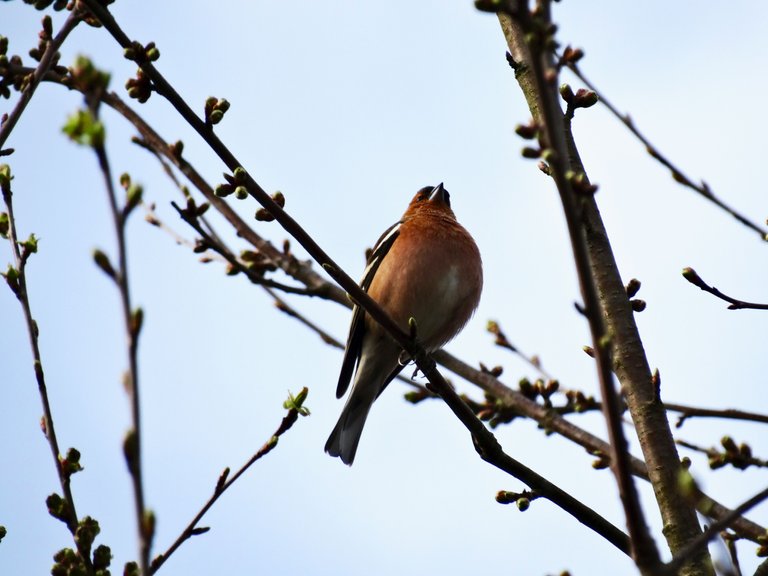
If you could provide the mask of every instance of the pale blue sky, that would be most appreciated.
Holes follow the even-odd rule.
[[[486,286],[478,314],[448,349],[471,363],[502,364],[507,384],[535,374],[520,360],[493,346],[484,323],[496,318],[519,348],[537,354],[566,387],[597,393],[593,362],[580,350],[590,336],[573,305],[579,294],[556,192],[548,179],[518,153],[524,144],[512,130],[529,115],[504,57],[505,45],[495,17],[475,11],[471,2],[218,2],[215,9],[204,3],[119,1],[111,8],[130,37],[159,44],[159,68],[198,111],[207,96],[226,97],[233,105],[217,131],[263,188],[285,192],[287,209],[353,277],[363,269],[363,250],[400,216],[415,189],[442,181],[451,192],[455,212],[476,239],[484,258]],[[549,503],[538,501],[524,514],[494,502],[495,491],[524,486],[477,459],[465,430],[438,401],[413,407],[402,401],[403,386],[392,385],[375,405],[352,469],[323,454],[323,444],[343,405],[333,394],[342,355],[277,311],[264,293],[241,278],[227,278],[218,264],[206,265],[136,216],[129,228],[133,300],[147,312],[140,348],[147,503],[159,517],[155,553],[165,549],[208,497],[223,467],[239,467],[278,426],[286,393],[308,385],[311,417],[300,420],[271,454],[229,490],[202,523],[213,530],[184,545],[162,570],[163,574],[461,575],[493,570],[522,575],[572,574],[632,573],[632,562]],[[96,516],[115,556],[114,574],[136,554],[132,493],[119,446],[129,423],[128,403],[119,381],[126,361],[116,291],[90,261],[94,246],[115,253],[105,194],[93,154],[66,142],[59,129],[81,98],[58,87],[43,86],[9,140],[18,223],[23,235],[35,231],[42,243],[27,272],[60,443],[81,449],[85,471],[72,480],[80,514]],[[683,281],[679,270],[689,265],[724,291],[749,300],[767,300],[766,244],[726,214],[678,185],[604,109],[578,112],[574,129],[590,177],[601,186],[597,197],[624,279],[639,277],[648,309],[637,317],[650,362],[662,372],[664,399],[681,403],[768,411],[762,389],[767,371],[764,312],[734,311]],[[768,6],[757,2],[703,9],[700,2],[592,3],[556,3],[561,41],[585,48],[584,72],[694,179],[704,178],[719,196],[760,223],[768,216],[764,177],[766,19]],[[0,545],[0,574],[47,574],[53,552],[72,543],[65,528],[45,513],[44,498],[58,487],[48,447],[39,431],[40,407],[19,307],[9,290],[0,288],[0,431],[5,461],[0,488],[0,521],[10,532]],[[557,437],[544,438],[532,423],[516,421],[496,432],[507,451],[623,526],[617,493],[609,473],[591,470],[591,456]],[[114,173],[129,171],[169,225],[190,238],[168,203],[178,195],[151,157],[128,142],[133,130],[118,115],[104,110]],[[64,65],[82,52],[113,74],[113,88],[121,92],[134,67],[104,30],[79,27],[61,51]],[[184,139],[187,158],[214,184],[225,168],[155,94],[139,111],[169,140]],[[708,473],[703,459],[694,456],[694,471],[707,489],[732,506],[764,487],[764,476],[756,471]],[[17,0],[0,5],[0,33],[10,37],[10,52],[25,54],[34,44],[41,14]],[[680,437],[711,446],[727,431],[766,457],[765,434],[756,426],[700,421],[687,424]],[[291,303],[342,340],[350,313],[333,303],[292,298]],[[661,543],[658,516],[647,486],[642,487],[647,514]],[[256,230],[279,245],[285,236],[277,224],[257,223]],[[602,435],[599,415],[574,419]],[[756,565],[753,546],[742,547],[745,572]],[[250,200],[236,204],[249,220],[257,206]],[[751,516],[765,525],[768,509],[762,505]],[[461,391],[480,398],[476,389],[455,379]],[[7,245],[1,245],[0,267],[11,259]],[[15,98],[0,102],[0,113],[10,110]]]

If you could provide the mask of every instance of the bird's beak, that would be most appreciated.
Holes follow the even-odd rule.
[[[442,182],[435,186],[430,194],[429,199],[430,202],[445,202],[447,193],[444,187]]]

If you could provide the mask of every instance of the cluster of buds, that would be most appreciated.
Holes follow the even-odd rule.
[[[206,125],[210,126],[220,123],[224,116],[230,107],[230,103],[225,99],[219,99],[215,97],[208,97],[205,102],[204,112]]]
[[[56,11],[61,11],[66,8],[70,10],[74,7],[73,5],[74,3],[69,0],[24,0],[26,4],[30,4],[34,6],[37,10],[42,10],[46,9],[53,4],[53,9]]]
[[[29,54],[35,61],[40,62],[49,42],[53,37],[52,21],[49,15],[45,15],[42,21],[43,29],[38,33],[39,42],[37,47],[30,49]],[[58,60],[58,53],[55,59]]]
[[[743,470],[751,466],[764,466],[767,464],[759,459],[754,457],[750,446],[745,443],[738,444],[729,436],[724,436],[721,440],[721,445],[724,449],[723,453],[713,449],[708,451],[708,463],[710,468],[714,470],[725,466],[730,465],[738,469]]]
[[[559,390],[559,383],[556,379],[543,380],[541,378],[532,383],[526,378],[522,378],[518,384],[519,389],[522,394],[532,400],[536,400],[540,395],[544,400],[546,405],[550,405],[550,397]]]
[[[273,260],[261,252],[250,250],[243,250],[240,254],[240,259],[245,265],[247,269],[254,271],[257,275],[262,276],[266,273],[276,271],[277,267]]]
[[[565,392],[566,400],[566,404],[562,411],[563,412],[571,412],[582,413],[597,408],[597,402],[594,397],[585,395],[582,391],[576,390],[568,390]]]
[[[136,77],[129,79],[126,83],[126,87],[129,97],[137,100],[141,103],[146,102],[151,95],[153,87],[152,82],[148,75],[139,67]],[[160,57],[160,53],[154,42],[143,45],[135,40],[129,47],[124,49],[124,57],[135,62],[140,65],[149,62],[157,61]]]
[[[530,502],[540,497],[538,494],[533,491],[526,490],[520,493],[502,490],[496,493],[496,501],[501,504],[508,504],[515,503],[520,511],[523,512],[527,510],[530,506]]]
[[[148,62],[153,62],[158,60],[160,56],[159,50],[156,46],[155,42],[149,42],[148,44],[144,45],[134,40],[129,47],[124,49],[124,57],[129,60],[136,62],[138,64],[142,64]]]
[[[628,283],[625,288],[627,295],[630,300],[630,304],[632,307],[633,311],[638,312],[644,311],[647,305],[645,300],[633,298],[638,292],[641,286],[641,282],[633,277]]]
[[[584,56],[584,51],[580,48],[573,48],[569,45],[564,49],[563,53],[558,62],[558,67],[561,67],[565,65],[576,65]]]
[[[234,193],[237,199],[242,200],[248,198],[248,192],[245,185],[247,180],[247,173],[243,167],[237,167],[234,171],[232,175],[226,173],[222,174],[226,181],[226,183],[219,184],[214,191],[215,195],[221,198],[225,198]]]
[[[93,63],[89,58],[82,56],[78,56],[74,64],[67,70],[68,74],[67,81],[68,85],[86,94],[93,94],[97,95],[103,93],[107,89],[110,79],[110,74],[102,71],[95,67]]]
[[[273,215],[266,209],[262,207],[257,210],[255,214],[255,219],[259,221],[270,222],[275,219]],[[278,191],[271,195],[272,200],[281,208],[284,208],[285,204],[285,198],[282,192]]]
[[[584,172],[576,172],[568,169],[565,174],[565,178],[570,183],[573,190],[576,194],[584,196],[590,196],[595,194],[598,189],[597,185],[590,182],[587,176]]]
[[[597,103],[599,99],[597,95],[594,91],[582,88],[579,89],[574,93],[570,85],[564,82],[560,87],[559,91],[562,98],[567,104],[570,110],[574,110],[578,108],[588,108]]]
[[[510,422],[519,415],[517,412],[507,407],[499,400],[495,397],[489,394],[485,394],[485,401],[482,403],[473,402],[463,397],[464,401],[467,402],[481,421],[488,422],[489,426],[493,429],[502,424],[506,424]]]
[[[138,69],[137,74],[135,78],[131,78],[127,81],[125,86],[128,92],[129,97],[137,100],[141,103],[145,103],[151,95],[152,91],[152,82],[142,69]]]

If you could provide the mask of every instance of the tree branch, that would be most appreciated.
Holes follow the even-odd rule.
[[[697,537],[683,547],[664,568],[662,574],[670,576],[676,576],[681,568],[702,549],[723,530],[729,527],[730,523],[743,514],[764,501],[768,498],[768,487],[734,509],[731,513],[726,515],[718,521],[713,523]]]
[[[256,462],[276,447],[280,436],[289,430],[297,420],[299,415],[309,415],[308,410],[302,406],[308,394],[306,386],[296,397],[290,396],[285,405],[288,412],[277,429],[270,438],[233,476],[229,476],[230,469],[226,468],[219,477],[213,493],[200,510],[166,551],[153,559],[150,569],[153,575],[183,543],[193,536],[199,535],[208,531],[208,527],[198,527],[199,523],[208,511],[224,493],[229,488]]]
[[[16,105],[7,118],[0,126],[0,155],[5,155],[8,150],[2,150],[2,147],[11,133],[44,76],[55,63],[58,57],[57,51],[68,36],[81,20],[81,12],[77,6],[69,15],[56,36],[47,42],[45,50],[36,69],[31,74]]]
[[[132,428],[126,435],[124,442],[124,453],[132,481],[139,540],[139,561],[142,574],[149,574],[149,561],[155,522],[153,513],[146,508],[143,484],[142,448],[140,395],[138,371],[138,341],[143,319],[143,310],[132,308],[128,277],[126,234],[126,223],[131,207],[127,204],[122,209],[118,204],[117,196],[114,187],[110,165],[103,142],[97,142],[93,147],[103,176],[116,235],[118,258],[118,267],[112,278],[117,286],[120,298],[127,345],[128,365],[124,380],[131,399],[131,412]]]
[[[549,16],[541,3],[536,17],[528,11],[527,5],[521,6],[508,15],[499,15],[512,56],[517,63],[516,77],[527,76],[525,85],[529,103],[535,102],[531,109],[540,132],[541,145],[559,192],[568,229],[585,309],[594,345],[598,371],[598,376],[610,441],[611,461],[625,513],[633,550],[633,557],[642,573],[650,573],[660,564],[660,557],[649,531],[630,472],[628,446],[622,427],[620,400],[613,383],[612,354],[610,338],[606,318],[614,312],[599,295],[590,252],[584,230],[590,196],[577,197],[568,174],[573,172],[568,160],[570,155],[563,131],[563,116],[555,89],[557,78],[551,58],[545,47],[551,42]],[[624,307],[629,308],[625,293]]]
[[[75,537],[79,522],[75,503],[70,484],[71,471],[66,470],[63,464],[65,460],[60,450],[49,399],[39,344],[39,327],[32,314],[26,278],[26,265],[33,248],[19,241],[14,212],[12,198],[10,169],[5,165],[0,167],[0,187],[8,216],[8,234],[15,265],[4,274],[6,281],[21,305],[25,321],[33,358],[33,367],[44,414],[41,424],[52,454],[65,504],[62,508],[63,514],[55,516],[65,523],[72,536],[87,574],[92,575],[94,571],[89,552],[81,540]]]
[[[674,180],[680,184],[694,191],[732,216],[743,225],[758,233],[763,240],[768,240],[768,230],[752,221],[716,197],[708,185],[703,181],[698,185],[689,178],[670,160],[657,149],[638,129],[629,115],[621,113],[594,84],[589,81],[578,66],[577,62],[568,59],[560,60],[569,68],[584,85],[597,94],[600,102],[621,122],[627,127],[630,131],[645,147],[648,154],[669,170]]]
[[[713,286],[709,285],[703,281],[693,268],[685,267],[682,273],[684,278],[689,282],[698,287],[702,290],[711,294],[722,300],[729,302],[728,310],[747,309],[768,310],[768,304],[753,303],[740,300],[733,298],[723,293]]]

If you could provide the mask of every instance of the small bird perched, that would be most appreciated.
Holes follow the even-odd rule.
[[[450,206],[449,193],[441,183],[434,187],[424,187],[417,192],[400,221],[385,231],[371,252],[360,286],[383,308],[404,331],[409,332],[409,318],[415,319],[417,341],[429,352],[439,349],[460,332],[478,306],[483,283],[480,253],[472,237],[458,222]],[[341,415],[325,446],[325,451],[349,465],[353,463],[362,430],[373,402],[405,366],[403,351],[393,338],[359,307],[355,305],[337,389],[337,398],[344,396],[356,366],[355,381]]]

